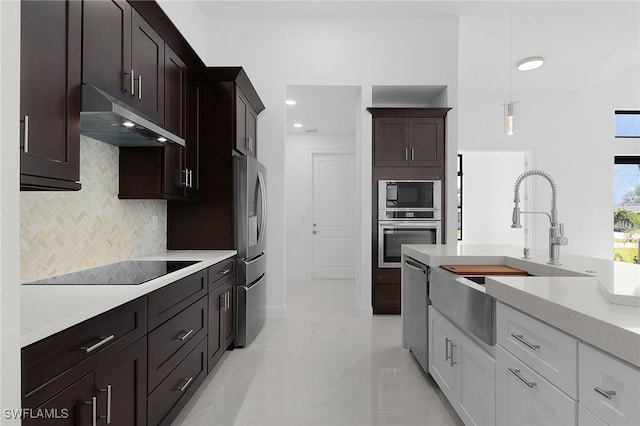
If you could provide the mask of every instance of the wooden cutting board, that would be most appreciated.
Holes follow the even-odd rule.
[[[477,275],[527,275],[529,274],[525,271],[504,265],[440,265],[441,268],[458,275],[466,275],[470,276]]]

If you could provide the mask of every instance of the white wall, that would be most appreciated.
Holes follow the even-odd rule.
[[[463,236],[462,243],[467,244],[491,244],[524,245],[522,230],[510,228],[513,205],[513,185],[517,177],[525,170],[528,153],[522,152],[485,152],[479,151],[473,152],[463,151],[463,183],[462,187],[463,203]],[[521,199],[524,194],[521,187]],[[527,209],[521,205],[522,211]]]
[[[16,409],[21,407],[20,391],[21,387],[20,374],[20,303],[19,268],[19,152],[16,148],[19,137],[19,81],[20,45],[15,41],[20,39],[20,3],[16,1],[1,1],[0,6],[0,133],[0,409]],[[0,412],[0,424],[20,424],[19,420],[7,420]]]
[[[310,207],[311,203],[311,189],[312,153],[355,153],[356,143],[355,135],[293,135],[289,134],[286,138],[285,155],[285,183],[287,220],[286,225],[286,279],[306,280],[311,278],[311,238],[310,227],[312,219]],[[354,208],[354,212],[359,216],[360,210]]]
[[[352,19],[330,18],[233,18],[208,20],[208,39],[212,41],[226,40],[225,44],[212,42],[204,60],[207,65],[243,65],[266,106],[258,121],[259,140],[258,157],[269,170],[268,245],[269,258],[267,267],[269,275],[267,301],[270,315],[285,314],[284,288],[285,254],[285,222],[288,218],[284,193],[285,138],[284,119],[285,89],[287,85],[349,85],[362,87],[361,137],[362,145],[356,148],[362,182],[371,182],[371,117],[363,108],[371,105],[371,86],[376,85],[447,85],[450,106],[456,108],[457,92],[457,74],[458,18],[358,18]],[[360,269],[361,290],[359,297],[361,309],[371,311],[370,281],[371,253],[370,191],[363,191],[361,201],[362,207]],[[449,152],[457,153],[456,114],[453,110],[448,117],[448,134]],[[450,205],[455,205],[455,154],[449,163],[450,179]],[[450,235],[455,239],[455,209],[449,209]]]

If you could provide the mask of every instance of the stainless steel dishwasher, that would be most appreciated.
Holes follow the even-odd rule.
[[[429,267],[411,258],[405,257],[402,266],[402,270],[404,286],[403,291],[403,324],[405,344],[415,357],[425,372],[429,372],[428,347],[428,306],[430,303],[428,296],[429,276]]]

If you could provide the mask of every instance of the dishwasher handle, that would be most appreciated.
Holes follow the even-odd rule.
[[[419,263],[411,260],[409,259],[405,259],[405,265],[409,268],[419,272],[426,275],[427,270],[426,266]]]

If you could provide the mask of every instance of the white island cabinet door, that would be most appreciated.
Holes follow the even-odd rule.
[[[579,347],[579,403],[611,426],[640,426],[640,370],[596,349],[581,343]]]
[[[609,426],[605,422],[600,419],[581,405],[578,405],[578,426]]]
[[[455,381],[458,388],[458,397],[456,410],[466,425],[494,425],[496,421],[495,414],[495,359],[461,331],[456,330],[454,341],[457,347],[453,357],[457,367]]]
[[[496,418],[498,425],[519,426],[553,425],[558,426],[577,425],[577,403],[541,376],[532,370],[500,346],[496,345],[496,405],[497,409]]]
[[[432,376],[442,391],[450,402],[455,401],[454,366],[452,359],[453,345],[454,326],[435,309],[429,305],[429,372]]]

